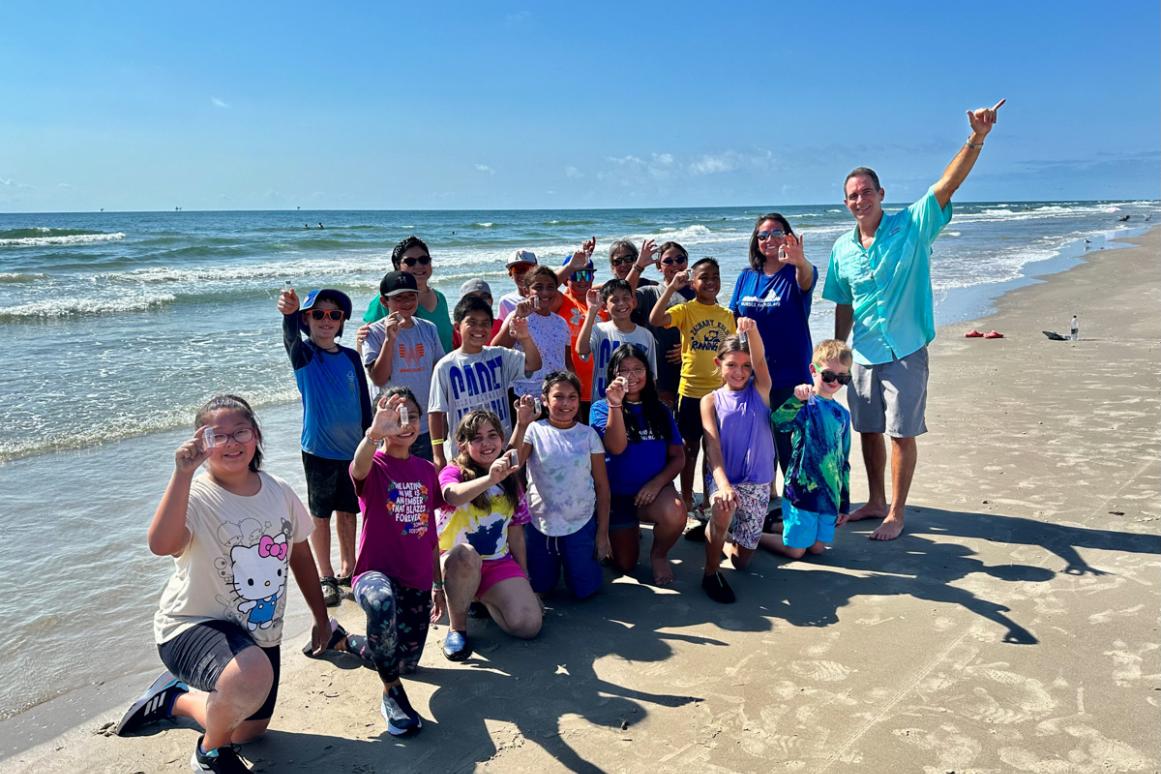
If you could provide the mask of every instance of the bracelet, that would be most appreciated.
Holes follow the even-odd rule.
[[[622,408],[622,404],[614,404],[608,403],[608,408],[612,409],[614,408],[618,409]]]
[[[380,437],[376,437],[372,434],[370,430],[368,429],[365,434],[365,438],[373,443],[381,443],[387,436]]]
[[[974,148],[976,149],[984,147],[984,142],[977,143],[973,143],[969,141],[965,142],[965,145],[970,148]]]
[[[445,439],[432,439],[431,443],[433,447],[437,446],[441,446],[445,444]]]
[[[445,586],[444,581],[442,580],[433,580],[433,590],[438,591],[443,591]]]

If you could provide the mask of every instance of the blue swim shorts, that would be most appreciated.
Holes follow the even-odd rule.
[[[799,509],[787,500],[783,500],[782,506],[783,526],[783,543],[788,547],[805,549],[809,548],[817,542],[830,543],[834,540],[837,516],[833,514],[820,514]]]

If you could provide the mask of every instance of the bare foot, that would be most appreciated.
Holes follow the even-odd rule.
[[[870,534],[869,539],[883,541],[888,541],[896,539],[902,533],[904,526],[904,518],[888,515],[879,526]]]
[[[671,585],[674,581],[674,576],[672,566],[666,557],[655,558],[651,557],[651,562],[654,584],[658,586],[666,586]]]
[[[872,503],[868,502],[850,514],[846,521],[851,522],[866,519],[875,519],[884,518],[888,513],[888,506],[884,503]]]

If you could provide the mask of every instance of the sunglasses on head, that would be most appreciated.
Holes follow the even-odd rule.
[[[614,266],[619,266],[633,264],[637,258],[631,255],[624,255],[622,256],[617,256],[610,259],[611,265]]]
[[[342,310],[334,310],[312,309],[306,312],[312,320],[320,321],[324,319],[328,319],[332,321],[339,322],[344,321],[345,315]]]
[[[660,263],[664,265],[683,265],[687,263],[688,259],[686,256],[677,256],[673,257],[660,259]]]
[[[767,231],[758,231],[756,234],[758,240],[763,241],[773,238],[781,238],[786,236],[786,232],[781,229],[775,229]]]
[[[837,373],[827,369],[819,372],[820,377],[824,383],[831,384],[837,382],[841,385],[848,385],[851,381],[851,373]]]
[[[572,273],[572,280],[576,282],[592,282],[595,273],[594,270],[586,269],[582,270],[579,270]]]
[[[417,257],[408,257],[401,260],[402,264],[408,267],[413,267],[417,264],[424,265],[429,265],[432,259],[429,254]]]

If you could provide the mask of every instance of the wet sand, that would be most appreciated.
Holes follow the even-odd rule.
[[[490,623],[471,622],[477,655],[463,665],[446,662],[437,650],[446,626],[433,628],[418,674],[405,680],[412,701],[425,719],[425,731],[409,741],[390,738],[378,713],[379,679],[346,656],[316,662],[298,655],[303,633],[286,639],[279,704],[267,739],[244,748],[244,755],[263,771],[460,771],[478,768],[511,771],[993,771],[1060,772],[1156,771],[1161,764],[1161,590],[1161,402],[1160,233],[1152,232],[1134,249],[1099,252],[1075,268],[1004,296],[992,317],[944,329],[933,346],[928,421],[904,536],[891,544],[866,540],[876,522],[862,521],[841,529],[833,549],[817,560],[789,562],[764,554],[745,572],[725,570],[740,599],[734,606],[716,606],[699,591],[702,546],[680,541],[676,551],[678,584],[666,591],[622,578],[591,602],[553,601],[541,637],[531,643],[509,640]],[[120,710],[93,715],[84,708],[123,696],[125,706],[153,675],[145,674],[44,704],[0,725],[0,749],[17,749],[36,728],[60,734],[0,762],[4,771],[185,771],[197,731],[168,724],[131,739],[107,738],[101,730]],[[1081,316],[1080,342],[1051,342],[1039,331],[1065,328],[1073,312]],[[853,500],[866,496],[858,446],[852,453]],[[337,614],[348,628],[362,630],[360,611],[347,600]],[[971,327],[1004,332],[1004,340],[963,339]]]

